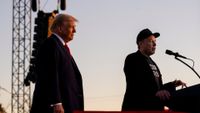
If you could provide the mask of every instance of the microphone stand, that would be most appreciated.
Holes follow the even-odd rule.
[[[175,59],[181,62],[190,68],[199,78],[200,80],[200,77],[198,73],[193,69],[195,68],[193,68],[189,65],[180,59],[176,57],[178,56],[175,56]]]

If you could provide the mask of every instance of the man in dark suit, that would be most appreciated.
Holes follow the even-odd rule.
[[[175,87],[186,84],[179,80],[177,80],[173,81],[163,85],[162,80],[162,76],[156,63],[149,57],[155,53],[156,45],[156,38],[160,36],[160,34],[156,32],[157,33],[153,33],[148,29],[144,29],[138,34],[137,39],[138,51],[127,56],[125,61],[124,70],[126,78],[126,81],[127,85],[122,107],[122,111],[143,110],[163,110],[164,106],[169,99],[170,97],[170,92],[171,92],[175,91]]]
[[[51,27],[52,34],[49,38],[45,40],[41,47],[39,51],[37,65],[36,64],[37,79],[33,96],[33,101],[31,111],[31,113],[71,113],[75,110],[84,110],[83,94],[82,79],[81,75],[77,66],[66,44],[73,39],[73,36],[76,31],[75,28],[75,23],[77,20],[72,16],[64,14],[60,14],[56,16],[56,17]]]

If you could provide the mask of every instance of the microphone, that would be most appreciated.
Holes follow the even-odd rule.
[[[169,55],[174,55],[176,57],[184,58],[185,59],[189,59],[186,57],[181,55],[177,52],[173,52],[170,50],[166,50],[166,52],[165,53]]]

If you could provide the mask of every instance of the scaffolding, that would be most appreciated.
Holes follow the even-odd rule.
[[[25,87],[23,84],[24,79],[27,74],[29,66],[29,62],[31,54],[31,9],[30,4],[31,6],[31,0],[13,0],[13,5],[12,24],[12,75],[11,80],[12,78],[11,89],[11,94],[12,92],[11,99],[11,113],[29,113],[31,102],[31,86]]]

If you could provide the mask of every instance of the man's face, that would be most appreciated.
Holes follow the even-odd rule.
[[[74,21],[73,20],[69,21],[65,20],[63,23],[63,25],[61,27],[61,34],[65,41],[66,42],[68,42],[72,40],[75,32],[76,32],[75,26],[76,26]]]
[[[142,50],[145,55],[149,56],[154,54],[155,53],[156,45],[156,40],[155,36],[152,35],[147,38],[143,40],[139,43],[140,45],[140,50]]]

